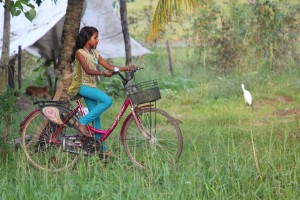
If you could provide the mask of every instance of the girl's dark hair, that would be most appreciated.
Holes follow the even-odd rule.
[[[73,52],[71,56],[71,61],[74,62],[75,58],[75,54],[78,49],[83,48],[87,41],[91,38],[94,33],[98,33],[98,31],[95,27],[85,26],[80,31],[76,39],[75,47],[73,48]]]

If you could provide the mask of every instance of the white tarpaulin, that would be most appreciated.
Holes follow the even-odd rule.
[[[58,0],[56,4],[51,0],[44,0],[40,7],[36,6],[37,15],[35,19],[31,22],[22,14],[19,16],[11,18],[10,49],[10,56],[17,54],[19,46],[35,56],[41,56],[50,59],[53,57],[51,52],[55,51],[57,58],[62,32],[63,24],[67,6],[67,0]],[[85,0],[84,5],[83,15],[81,19],[81,27],[86,26],[95,26],[99,31],[99,38],[100,40],[97,49],[103,57],[108,58],[125,57],[125,48],[120,20],[114,13],[111,0]],[[138,56],[150,53],[150,51],[131,38],[132,56]],[[1,56],[3,40],[3,27],[4,11],[3,6],[0,6],[0,56]]]

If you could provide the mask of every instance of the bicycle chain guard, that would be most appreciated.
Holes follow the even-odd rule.
[[[94,140],[94,138],[87,138],[79,136],[65,136],[60,138],[62,142],[62,146],[64,151],[75,154],[80,154],[88,156],[102,153],[102,143],[99,141],[98,140]]]

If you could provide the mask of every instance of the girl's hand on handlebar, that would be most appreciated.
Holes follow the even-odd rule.
[[[103,71],[103,76],[107,77],[111,77],[112,76],[112,72],[106,71],[104,73]]]
[[[130,65],[132,66],[128,67],[129,70],[127,71],[131,71],[139,69],[140,68],[134,65]]]

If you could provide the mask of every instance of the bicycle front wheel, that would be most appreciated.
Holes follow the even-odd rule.
[[[167,162],[173,162],[179,159],[182,151],[183,143],[183,139],[181,130],[179,126],[173,117],[166,112],[160,109],[148,107],[136,111],[137,118],[139,122],[141,128],[139,129],[133,116],[131,116],[126,123],[123,134],[121,138],[125,148],[125,150],[131,161],[139,167],[142,168],[151,163],[156,162],[159,164]]]
[[[22,133],[22,137],[21,141],[22,147],[24,151],[29,162],[35,167],[40,170],[55,172],[59,172],[65,170],[74,164],[78,159],[78,155],[68,153],[64,151],[61,144],[53,144],[49,143],[50,136],[59,128],[59,126],[51,122],[40,112],[36,112],[28,119],[24,126]],[[65,125],[58,135],[58,137],[65,135],[75,135],[77,131],[73,128]],[[59,137],[55,139],[59,141]]]

